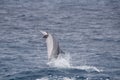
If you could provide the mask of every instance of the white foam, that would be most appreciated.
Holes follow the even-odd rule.
[[[89,71],[94,71],[101,72],[103,70],[98,69],[98,68],[93,66],[89,66],[85,65],[86,66],[71,66],[71,68],[75,69],[79,69]]]
[[[72,78],[64,77],[63,80],[74,80],[76,79]]]
[[[37,80],[50,80],[46,77],[42,77],[44,78],[36,79]]]
[[[74,78],[64,77],[62,78],[63,80],[76,80]],[[44,78],[36,79],[36,80],[49,80],[49,78],[46,77],[43,77]],[[56,79],[53,79],[53,80],[56,80]],[[61,80],[61,77],[60,80]],[[59,79],[59,78],[58,78]]]

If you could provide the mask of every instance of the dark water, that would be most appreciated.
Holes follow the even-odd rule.
[[[120,0],[0,0],[0,80],[38,80],[36,79],[43,80],[120,80]],[[49,67],[46,63],[47,63],[47,55],[46,46],[41,34],[39,30],[44,30],[53,33],[59,39],[60,45],[64,51],[70,53],[71,57],[70,61],[72,65],[77,66],[89,66],[87,67],[93,66],[98,69],[103,71],[98,72],[94,70],[92,71],[88,71],[85,69],[62,69]]]

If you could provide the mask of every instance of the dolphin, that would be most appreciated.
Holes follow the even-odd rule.
[[[60,49],[59,44],[59,43],[53,35],[45,31],[40,31],[44,36],[42,37],[46,39],[47,48],[48,58],[49,61],[55,59],[57,59],[60,54],[66,54]]]

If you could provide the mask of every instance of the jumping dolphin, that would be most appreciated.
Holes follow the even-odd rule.
[[[64,52],[60,49],[58,41],[56,40],[54,36],[53,36],[49,33],[44,31],[40,31],[44,36],[42,37],[46,39],[47,49],[48,56],[48,60],[57,59],[59,55],[59,54],[63,53],[64,55]]]

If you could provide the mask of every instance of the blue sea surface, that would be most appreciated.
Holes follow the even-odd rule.
[[[0,80],[120,80],[120,0],[0,0]],[[43,30],[53,34],[59,40],[60,46],[63,51],[70,54],[70,67],[66,68],[52,67],[48,65],[47,52],[46,44],[44,39],[42,38],[43,36],[39,31]]]

